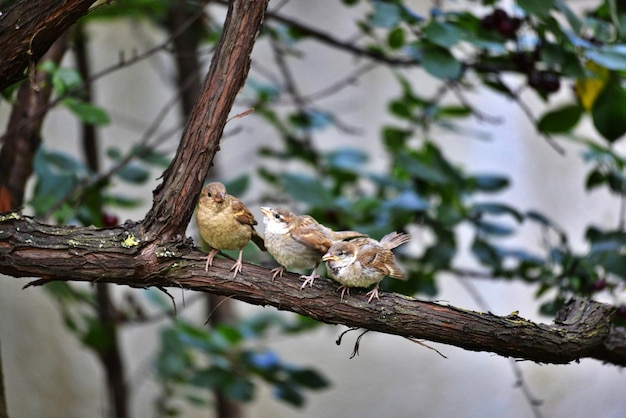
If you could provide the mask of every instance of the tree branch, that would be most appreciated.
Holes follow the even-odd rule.
[[[268,0],[260,1],[231,1],[225,23],[223,32],[212,60],[206,80],[184,132],[175,157],[170,166],[164,173],[162,183],[154,192],[154,204],[144,220],[145,228],[153,236],[158,236],[164,240],[183,235],[190,220],[203,182],[216,154],[223,131],[236,96],[244,85],[250,66],[250,55],[264,15]]]
[[[3,10],[0,19],[0,70],[0,91],[25,77],[27,68],[35,64],[56,40],[73,24],[81,17],[87,13],[94,0],[72,0],[44,2],[38,2],[27,0],[19,0],[7,10]]]
[[[341,303],[334,282],[319,279],[314,287],[300,291],[300,280],[297,274],[288,274],[279,280],[271,280],[270,270],[248,263],[235,281],[231,279],[230,261],[218,259],[208,273],[204,271],[205,255],[190,242],[164,243],[143,240],[141,224],[128,223],[119,227],[106,229],[49,226],[12,212],[0,217],[0,271],[16,277],[33,276],[44,278],[31,284],[41,285],[53,280],[99,282],[107,282],[143,288],[152,286],[177,287],[227,296],[256,305],[267,305],[308,316],[322,322],[364,328],[385,333],[443,343],[474,351],[489,351],[503,356],[545,363],[562,364],[588,357],[621,366],[626,365],[626,336],[622,329],[610,328],[611,306],[578,298],[567,305],[552,325],[535,323],[513,314],[503,317],[415,299],[385,292],[379,301],[367,305],[363,292],[355,292]]]

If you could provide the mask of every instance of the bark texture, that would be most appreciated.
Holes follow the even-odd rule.
[[[57,39],[72,25],[81,17],[87,13],[95,0],[38,1],[20,0],[5,10],[0,10],[0,46],[0,91],[14,83],[26,77],[28,67],[33,66]]]

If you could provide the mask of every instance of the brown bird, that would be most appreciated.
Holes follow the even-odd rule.
[[[314,268],[309,276],[304,275],[301,277],[306,279],[300,288],[302,289],[308,284],[313,285],[313,281],[317,276],[317,269],[322,260],[322,256],[335,242],[345,239],[364,236],[364,234],[354,231],[334,231],[327,227],[318,223],[315,219],[307,215],[295,215],[288,210],[283,208],[278,209],[264,207],[260,208],[264,216],[265,230],[264,234],[267,250],[281,266],[272,270],[272,280],[277,276],[282,277],[283,272],[287,269],[303,269]]]
[[[242,258],[243,248],[252,239],[261,250],[265,251],[263,240],[258,234],[253,226],[258,224],[252,213],[239,199],[226,193],[226,188],[222,183],[214,182],[206,185],[202,190],[196,214],[196,219],[201,236],[212,249],[208,255],[205,267],[205,272],[212,265],[215,255],[221,250],[239,250],[238,259],[230,270],[234,272],[233,279],[242,269]]]
[[[379,282],[386,276],[406,280],[404,273],[396,263],[395,257],[391,250],[409,241],[411,236],[404,233],[393,232],[384,236],[379,242],[371,238],[359,238],[349,241],[335,243],[321,259],[325,261],[329,276],[342,285],[341,299],[342,301],[346,290],[349,296],[349,287],[368,287],[376,282],[375,288],[366,294],[369,304],[374,297],[378,299]]]

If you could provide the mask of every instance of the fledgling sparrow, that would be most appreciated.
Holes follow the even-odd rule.
[[[325,262],[329,276],[342,285],[341,299],[342,301],[346,290],[349,296],[349,287],[368,287],[375,283],[375,288],[366,294],[369,304],[374,297],[378,299],[379,282],[386,276],[406,280],[404,273],[396,263],[395,257],[391,250],[411,240],[410,234],[394,232],[384,236],[380,242],[370,238],[359,238],[348,241],[335,243],[321,259]]]
[[[239,250],[238,259],[231,269],[234,273],[233,278],[242,270],[242,258],[243,248],[252,239],[261,250],[265,251],[263,240],[258,234],[253,226],[258,224],[252,213],[239,199],[226,193],[226,188],[222,183],[214,182],[208,184],[202,189],[196,214],[196,219],[201,236],[212,249],[208,255],[205,267],[206,272],[211,265],[215,256],[220,250]]]
[[[282,277],[283,272],[287,269],[303,269],[314,268],[309,276],[303,275],[305,282],[301,285],[302,290],[308,283],[312,286],[317,274],[317,269],[322,260],[322,256],[335,242],[345,239],[364,236],[364,234],[354,231],[334,231],[318,222],[309,215],[296,215],[283,208],[274,209],[262,206],[261,210],[264,216],[265,230],[264,234],[267,250],[281,266],[272,270],[272,280],[277,276]]]

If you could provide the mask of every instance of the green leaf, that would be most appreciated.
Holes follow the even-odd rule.
[[[488,234],[501,237],[513,235],[514,229],[508,226],[501,224],[480,219],[473,222],[479,231],[484,234]]]
[[[428,73],[437,78],[444,80],[452,80],[456,79],[461,75],[462,69],[462,65],[451,53],[448,49],[434,45],[426,45],[423,49],[422,62],[422,66]]]
[[[398,152],[403,149],[405,145],[407,140],[411,137],[412,131],[391,126],[384,126],[382,134],[384,143],[387,148],[393,153]]]
[[[295,370],[290,370],[289,375],[292,380],[301,386],[311,389],[321,389],[327,387],[329,384],[327,380],[320,374],[316,371],[312,369],[297,369]]]
[[[432,164],[425,163],[413,157],[406,153],[401,153],[396,158],[395,162],[413,176],[434,184],[445,184],[449,182],[449,180],[445,172]]]
[[[135,164],[130,164],[123,167],[116,173],[118,177],[130,183],[137,184],[142,184],[148,180],[149,176],[149,171]]]
[[[558,109],[547,112],[541,117],[537,125],[539,130],[545,133],[566,133],[571,131],[578,123],[584,111],[582,107],[576,104],[575,104],[562,107]]]
[[[280,382],[274,386],[274,395],[278,398],[290,404],[295,406],[300,407],[304,405],[304,398],[300,391],[296,390],[294,386],[288,383]]]
[[[492,245],[485,241],[481,239],[475,239],[472,245],[471,250],[475,257],[483,264],[491,267],[495,267],[499,265],[501,260],[497,250]]]
[[[361,150],[354,148],[341,148],[328,153],[326,156],[328,164],[331,167],[337,169],[355,171],[359,171],[362,167],[368,161],[369,157],[367,153]]]
[[[252,400],[254,395],[254,386],[252,382],[247,379],[240,377],[233,373],[231,373],[230,378],[225,386],[221,386],[220,388],[228,398],[240,401],[246,402]]]
[[[544,16],[549,14],[553,6],[553,2],[549,0],[517,0],[517,5],[529,14],[534,15]]]
[[[332,205],[333,199],[330,191],[326,189],[320,180],[314,177],[305,174],[283,173],[281,177],[283,189],[293,198],[298,201],[307,203],[312,206],[327,207]]]
[[[444,48],[449,48],[458,43],[461,38],[462,33],[454,25],[447,23],[441,23],[435,20],[431,20],[424,29],[424,34],[430,42]]]
[[[554,0],[553,2],[556,8],[560,10],[566,18],[572,29],[574,33],[580,33],[582,25],[581,21],[575,13],[571,11],[571,10],[566,4],[564,0]]]
[[[472,206],[471,210],[480,214],[500,215],[504,215],[504,214],[512,216],[518,223],[522,222],[523,218],[522,214],[514,208],[510,206],[504,204],[496,203],[477,203]]]
[[[419,211],[423,211],[429,208],[429,203],[421,197],[413,190],[406,190],[399,194],[393,199],[386,201],[385,204],[392,208],[395,208],[411,212]]]
[[[612,45],[600,48],[588,49],[585,52],[585,57],[610,70],[626,70],[626,45]]]
[[[476,185],[479,190],[483,192],[497,192],[502,190],[508,187],[510,183],[508,178],[500,175],[483,174],[479,175],[475,175],[470,178]]]
[[[598,170],[593,170],[588,174],[585,184],[585,189],[589,191],[602,185],[608,182],[607,176]]]
[[[92,104],[72,98],[68,98],[61,101],[65,106],[83,122],[88,124],[100,126],[109,124],[110,120],[108,114],[101,108]]]
[[[389,32],[387,39],[388,46],[392,49],[398,49],[404,46],[405,40],[404,30],[400,27],[397,27]]]
[[[607,141],[611,143],[623,136],[626,132],[626,93],[618,81],[614,76],[605,86],[594,102],[592,110],[592,116],[594,125],[598,131]]]
[[[394,3],[387,2],[380,0],[373,0],[374,9],[373,13],[370,15],[369,20],[370,25],[377,27],[390,28],[397,26],[402,20],[402,15],[400,6]]]

